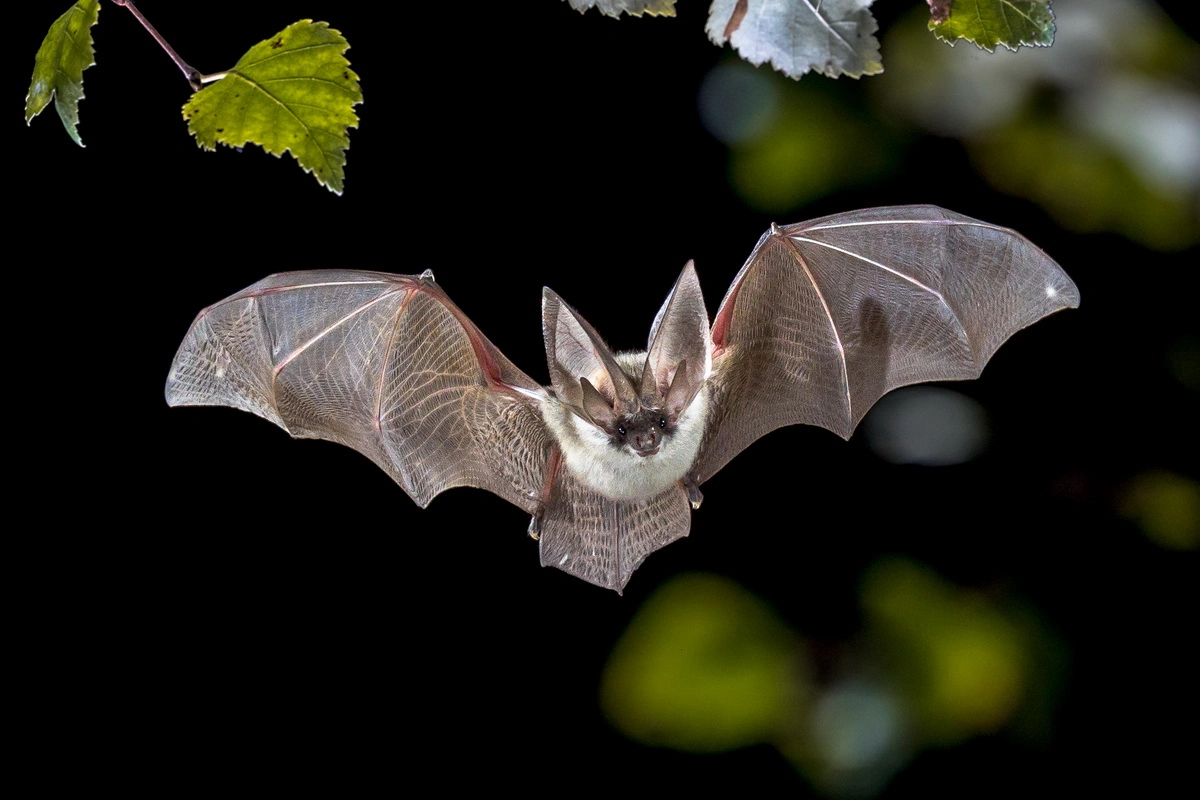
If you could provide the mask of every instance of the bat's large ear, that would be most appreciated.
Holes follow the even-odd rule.
[[[618,423],[619,414],[605,397],[594,387],[586,377],[580,379],[579,384],[582,390],[582,409],[592,422],[610,432],[614,430]]]
[[[580,380],[586,378],[594,389],[614,408],[636,406],[637,394],[631,382],[617,364],[612,353],[592,327],[554,292],[546,287],[543,291],[543,330],[550,376],[553,387],[560,400],[578,409],[584,410],[584,390]]]
[[[667,401],[671,411],[679,413],[689,405],[707,378],[711,365],[708,318],[693,262],[689,260],[654,321],[649,338],[647,359],[641,382],[641,394],[647,400],[652,397]]]

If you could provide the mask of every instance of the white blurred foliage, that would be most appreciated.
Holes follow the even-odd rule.
[[[1068,108],[1077,126],[1090,132],[1117,150],[1148,183],[1163,191],[1180,191],[1200,186],[1200,93],[1128,76],[1118,76],[1075,99]]]
[[[987,448],[988,428],[986,412],[977,402],[955,391],[937,387],[921,386],[901,389],[886,396],[873,408],[864,421],[864,433],[868,446],[880,457],[892,463],[932,466],[947,466],[966,462],[980,455]]]
[[[697,101],[701,120],[705,127],[715,138],[729,145],[743,144],[754,140],[766,132],[778,113],[780,101],[779,90],[771,75],[740,64],[725,63],[709,71],[699,89]]]
[[[937,135],[971,138],[1011,119],[1039,86],[1053,88],[1069,99],[1068,119],[1075,129],[1098,139],[1119,151],[1148,184],[1165,189],[1200,189],[1200,92],[1184,77],[1149,73],[1131,56],[1142,42],[1151,41],[1169,22],[1159,7],[1148,0],[1056,0],[1056,36],[1052,47],[990,54],[971,48],[934,48],[930,43],[910,41],[908,61],[901,52],[892,51],[891,81],[878,82],[879,100]]]
[[[828,793],[841,797],[873,797],[904,762],[911,749],[907,734],[908,725],[900,700],[883,685],[853,680],[834,684],[821,694],[813,710],[810,723],[813,742],[822,764],[821,781]]]

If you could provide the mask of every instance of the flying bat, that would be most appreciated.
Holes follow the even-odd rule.
[[[883,393],[916,382],[976,378],[995,350],[1014,332],[1080,300],[1076,286],[1053,260],[1017,232],[929,205],[865,209],[771,229],[762,236],[727,292],[711,325],[693,265],[688,262],[654,320],[645,352],[613,353],[588,322],[551,290],[543,289],[542,322],[551,386],[541,386],[512,364],[449,298],[429,271],[419,275],[329,270],[275,274],[199,312],[178,351],[165,386],[168,405],[224,405],[254,412],[299,437],[338,441],[372,458],[422,507],[447,488],[472,485],[492,492],[531,514],[528,533],[539,540],[541,563],[620,592],[646,556],[689,532],[691,509],[701,506],[701,485],[756,439],[781,426],[800,423],[823,426],[846,439]]]

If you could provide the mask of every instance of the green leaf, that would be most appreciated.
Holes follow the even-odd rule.
[[[78,105],[83,96],[82,71],[95,64],[90,29],[97,21],[100,0],[79,0],[51,25],[35,57],[35,66],[26,100],[25,117],[28,125],[54,98],[56,109],[70,137],[80,146],[84,146],[77,130],[79,120]]]
[[[357,127],[358,119],[352,108],[363,100],[357,77],[342,54],[350,47],[340,33],[322,22],[303,20],[251,48],[220,80],[196,93],[182,110],[190,132],[204,150],[215,150],[217,142],[238,149],[250,142],[279,157],[287,151],[322,184],[339,195],[343,192],[345,152],[349,145],[348,128]]]
[[[1050,7],[1050,0],[952,0],[949,6],[949,15],[942,21],[936,20],[940,13],[944,13],[945,3],[931,4],[932,14],[928,27],[940,39],[953,45],[957,39],[964,39],[991,53],[999,45],[1015,51],[1021,46],[1051,46],[1055,31],[1053,12]]]
[[[583,14],[592,7],[597,7],[602,14],[613,17],[619,17],[622,12],[627,13],[633,16],[640,16],[644,13],[653,16],[675,16],[675,0],[568,0],[570,6]]]

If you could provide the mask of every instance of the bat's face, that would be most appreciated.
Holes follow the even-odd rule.
[[[586,485],[608,497],[629,499],[652,497],[681,479],[691,467],[703,438],[708,408],[707,391],[698,391],[685,408],[676,411],[662,398],[642,398],[629,402],[611,401],[598,392],[593,397],[590,390],[583,390],[589,399],[573,410],[559,402],[549,403],[542,409],[548,426],[572,473]],[[645,363],[646,353],[619,354],[614,358],[625,369],[635,370]]]
[[[673,410],[667,399],[668,392],[659,391],[647,371],[647,353],[636,352],[612,355],[612,362],[619,367],[620,373],[616,378],[601,371],[592,375],[586,387],[581,385],[584,415],[607,441],[598,438],[597,445],[606,445],[611,449],[631,457],[651,459],[671,447],[671,441],[677,431],[680,418],[687,410]],[[631,400],[622,400],[614,386],[616,381],[626,381],[627,393],[634,393],[633,385],[638,382],[643,383],[644,393]],[[600,386],[600,390],[592,391],[593,382]]]
[[[659,452],[674,433],[674,425],[670,424],[666,412],[659,409],[649,409],[618,417],[611,430],[606,430],[612,444],[617,447],[625,448],[632,454],[639,457],[653,456]]]

